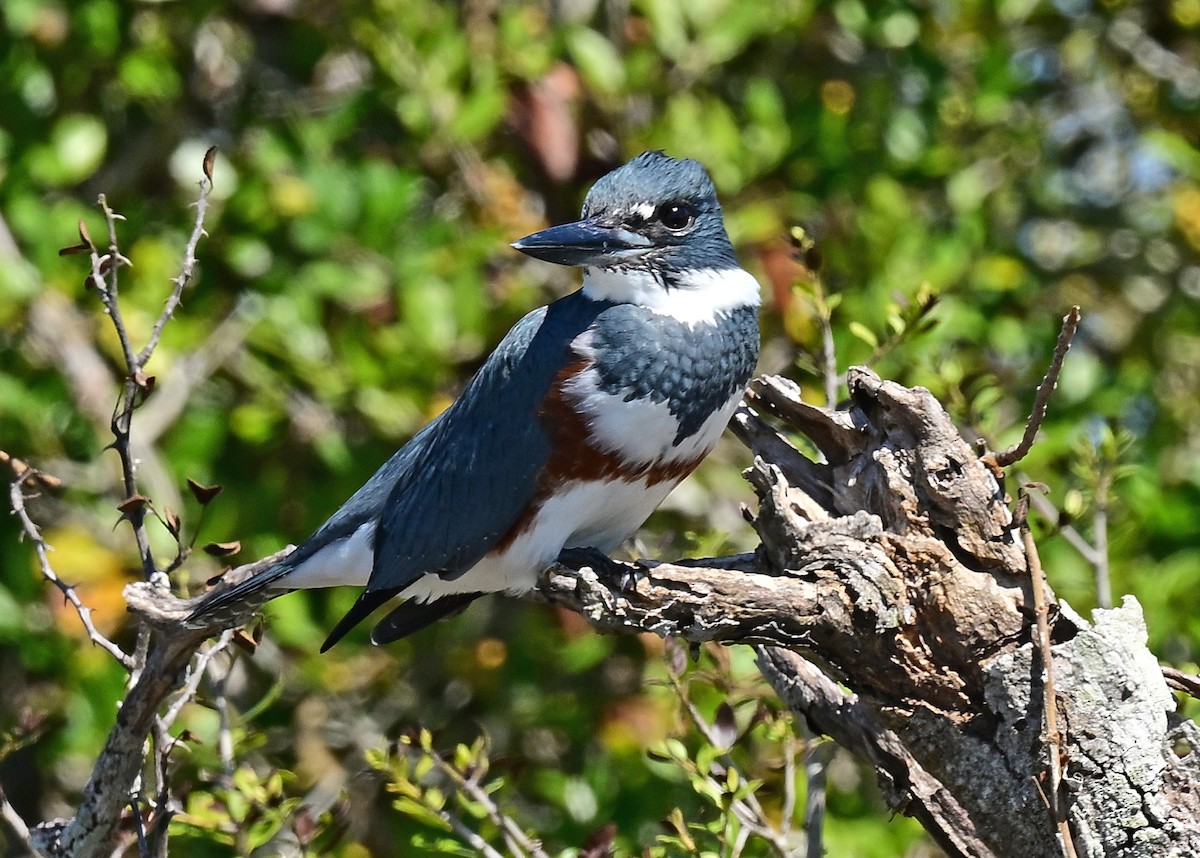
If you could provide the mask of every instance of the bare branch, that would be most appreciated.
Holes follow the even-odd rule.
[[[804,827],[807,838],[806,858],[821,858],[825,855],[824,838],[824,823],[826,807],[826,777],[834,746],[830,741],[817,740],[805,755],[806,794],[805,801]]]
[[[165,731],[170,729],[184,707],[193,700],[212,660],[228,647],[234,636],[234,629],[225,629],[216,641],[202,646],[196,657],[188,667],[185,681],[177,698],[160,718],[161,729]]]
[[[1027,493],[1031,506],[1042,516],[1048,520],[1055,523],[1058,531],[1069,544],[1078,551],[1084,560],[1095,567],[1100,562],[1097,550],[1075,527],[1069,524],[1057,525],[1062,516],[1058,508],[1039,489],[1021,474],[1020,479],[1028,488]]]
[[[208,207],[208,200],[213,187],[212,168],[216,147],[212,147],[206,153],[204,159],[204,177],[198,182],[199,192],[195,205],[196,213],[193,229],[185,249],[183,262],[179,273],[172,281],[174,287],[168,297],[164,308],[153,328],[146,344],[136,358],[136,366],[140,369],[148,362],[159,342],[165,325],[172,317],[182,298],[182,293],[192,278],[196,262],[196,250],[201,237],[205,235],[204,222]]]
[[[1113,598],[1109,565],[1108,514],[1109,492],[1112,486],[1113,474],[1106,464],[1100,468],[1095,491],[1095,508],[1093,516],[1093,536],[1095,544],[1095,560],[1093,564],[1096,586],[1097,604],[1102,608],[1112,608]]]
[[[1175,690],[1189,694],[1193,698],[1200,699],[1200,677],[1186,673],[1170,666],[1164,666],[1160,669],[1169,686]]]
[[[1027,519],[1028,503],[1023,494],[1015,515],[1026,553],[1031,580],[1037,635],[1037,650],[1042,660],[1043,674],[1043,712],[1045,720],[1045,738],[1049,756],[1050,788],[1048,798],[1065,858],[1077,858],[1065,807],[1069,798],[1065,793],[1062,769],[1067,738],[1058,726],[1058,705],[1055,690],[1055,674],[1051,641],[1046,582],[1035,543]]]
[[[14,840],[25,848],[30,854],[34,854],[34,846],[28,826],[13,807],[2,787],[0,787],[0,820]]]
[[[15,473],[15,478],[10,485],[9,499],[11,507],[21,525],[23,535],[29,539],[34,548],[40,571],[45,579],[59,589],[65,599],[75,610],[90,640],[108,652],[126,669],[130,669],[133,664],[131,656],[97,629],[92,619],[92,610],[82,602],[74,586],[63,581],[54,570],[48,555],[51,549],[41,535],[40,529],[28,514],[25,504],[24,487],[45,477],[34,469],[19,460],[12,458],[0,450],[0,460],[11,465]]]
[[[1064,319],[1053,354],[1050,366],[1036,392],[1034,403],[1021,442],[1003,451],[989,455],[990,461],[1001,468],[1014,464],[1026,456],[1030,450],[1047,412],[1050,397],[1054,391],[1066,355],[1069,349],[1081,318],[1080,306],[1073,306]]]

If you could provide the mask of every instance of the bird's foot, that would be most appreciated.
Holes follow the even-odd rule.
[[[640,564],[629,564],[615,561],[597,549],[589,547],[575,548],[564,548],[557,559],[560,564],[576,569],[587,567],[593,569],[600,577],[611,581],[618,592],[626,593],[636,590],[638,582],[647,576],[648,570]]]

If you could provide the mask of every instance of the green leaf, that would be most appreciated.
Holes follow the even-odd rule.
[[[847,326],[850,333],[873,348],[877,348],[879,344],[878,340],[874,333],[867,327],[863,324],[857,321],[850,321]]]

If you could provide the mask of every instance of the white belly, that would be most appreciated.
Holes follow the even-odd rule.
[[[454,579],[445,580],[435,575],[427,575],[404,590],[402,595],[425,601],[456,593],[505,591],[516,595],[534,588],[542,571],[554,562],[563,548],[595,548],[603,552],[609,552],[635,532],[674,487],[674,481],[648,487],[644,481],[630,482],[577,482],[546,502],[533,519],[532,524],[503,551],[487,555],[471,569]]]

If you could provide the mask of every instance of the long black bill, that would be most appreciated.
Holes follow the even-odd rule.
[[[512,243],[513,248],[526,254],[551,263],[572,266],[602,265],[644,250],[651,246],[651,242],[643,236],[623,228],[603,225],[596,218],[555,226],[532,234]]]

